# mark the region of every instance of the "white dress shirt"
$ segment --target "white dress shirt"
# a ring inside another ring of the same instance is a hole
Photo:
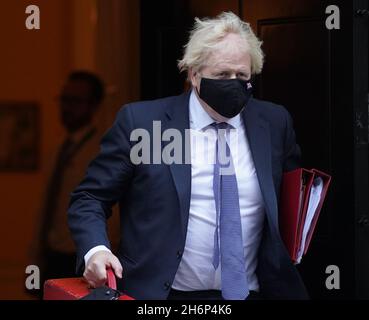
[[[192,91],[189,105],[191,148],[191,195],[188,226],[184,252],[172,286],[176,290],[188,291],[201,290],[221,290],[221,263],[215,271],[212,263],[214,248],[214,233],[216,225],[216,214],[213,187],[213,174],[215,159],[215,152],[217,136],[215,129],[209,126],[215,122],[202,107],[194,91]],[[264,205],[253,161],[246,136],[245,128],[240,114],[227,122],[234,128],[227,136],[227,140],[232,156],[237,180],[242,229],[244,254],[246,263],[245,267],[248,275],[249,289],[259,291],[258,279],[255,272],[257,265],[257,254],[262,234],[264,219]],[[91,249],[85,256],[85,264],[95,252],[102,250],[110,250],[103,246],[98,246]]]
[[[193,90],[190,100],[191,158],[191,195],[189,217],[185,247],[179,267],[172,286],[176,290],[188,291],[199,290],[221,290],[221,265],[215,270],[212,263],[214,248],[214,233],[216,225],[216,213],[213,189],[213,175],[217,137],[215,129],[209,126],[215,122],[202,107],[194,91]],[[262,234],[264,218],[264,205],[253,161],[246,136],[245,128],[241,116],[236,116],[227,122],[234,128],[226,138],[232,155],[237,180],[243,239],[243,245],[246,264],[245,266],[250,290],[259,291],[259,286],[255,271],[257,266],[257,254]]]

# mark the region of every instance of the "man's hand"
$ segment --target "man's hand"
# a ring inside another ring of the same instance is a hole
[[[107,279],[107,275],[106,268],[112,268],[115,274],[118,278],[122,278],[122,273],[123,269],[121,264],[117,257],[110,252],[106,251],[98,251],[91,256],[88,261],[83,275],[86,280],[91,286],[95,288],[101,286],[105,284]]]

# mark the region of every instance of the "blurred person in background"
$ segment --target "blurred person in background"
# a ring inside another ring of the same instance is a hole
[[[42,282],[47,279],[73,277],[75,276],[75,247],[67,223],[67,210],[70,198],[70,194],[83,178],[88,164],[98,151],[99,137],[95,119],[96,114],[104,99],[105,91],[103,81],[96,75],[86,71],[75,71],[69,75],[58,99],[60,110],[60,120],[66,132],[65,140],[59,147],[45,192],[45,198],[43,203],[36,241],[31,250],[36,264],[40,267]]]

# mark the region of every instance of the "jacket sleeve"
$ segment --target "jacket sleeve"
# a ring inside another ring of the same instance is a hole
[[[301,167],[301,151],[299,146],[296,142],[296,138],[295,133],[293,126],[293,121],[291,115],[286,110],[286,124],[285,139],[284,148],[283,169],[284,173]]]
[[[72,192],[68,212],[68,222],[77,250],[77,273],[82,270],[84,262],[83,256],[92,248],[99,245],[104,245],[110,249],[110,244],[107,233],[107,220],[110,216],[112,212],[112,207],[120,198],[124,189],[128,187],[133,173],[134,167],[130,160],[130,133],[133,127],[133,119],[129,106],[122,108],[118,113],[117,117],[113,125],[102,138],[99,155],[89,164],[85,177],[77,188]]]

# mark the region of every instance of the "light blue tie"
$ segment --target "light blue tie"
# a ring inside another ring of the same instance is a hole
[[[245,261],[243,249],[241,220],[240,216],[239,199],[237,183],[231,152],[226,140],[226,131],[230,129],[230,125],[226,123],[214,123],[213,126],[217,129],[216,159],[214,167],[213,187],[215,200],[217,217],[216,230],[214,236],[214,250],[213,263],[215,270],[219,265],[219,255],[221,263],[221,275],[222,295],[225,300],[244,300],[249,294],[248,282],[245,267]]]

